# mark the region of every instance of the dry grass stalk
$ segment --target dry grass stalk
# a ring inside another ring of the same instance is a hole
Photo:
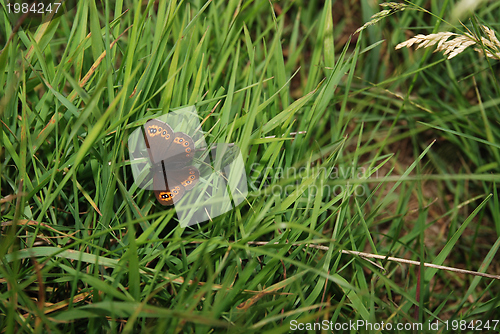
[[[408,40],[397,45],[395,48],[400,49],[404,47],[410,47],[417,44],[417,48],[425,48],[437,45],[435,52],[442,52],[449,60],[461,53],[470,46],[477,46],[473,49],[479,53],[488,57],[500,60],[500,41],[497,39],[494,31],[486,26],[482,25],[481,27],[486,37],[482,36],[477,36],[470,31],[462,34],[458,34],[450,32],[442,32],[434,34],[424,35],[420,34]]]
[[[362,258],[366,259],[371,258],[402,263],[410,264],[420,266],[422,262],[412,260],[381,255],[349,250],[340,250],[341,253],[348,255],[356,255]],[[423,265],[427,267],[459,273],[471,275],[484,277],[493,279],[500,280],[500,275],[489,274],[485,273],[467,270],[424,262]],[[297,246],[304,245],[307,247],[324,250],[329,250],[328,246],[309,244],[294,243],[291,245]],[[263,246],[270,244],[280,244],[277,242],[273,242],[275,243],[267,242],[251,241],[247,244]]]

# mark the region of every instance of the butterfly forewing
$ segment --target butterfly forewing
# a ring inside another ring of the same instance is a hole
[[[191,137],[184,133],[180,132],[175,132],[173,136],[173,140],[166,154],[163,158],[164,164],[184,164],[184,165],[192,160],[194,156],[194,142]]]
[[[162,161],[168,165],[184,165],[192,160],[194,156],[194,142],[190,136],[182,132],[173,132],[172,128],[167,123],[154,119],[147,121],[144,127],[148,150],[153,164],[157,164]]]
[[[158,120],[153,119],[148,121],[144,126],[147,148],[148,146],[148,151],[153,164],[157,164],[162,161],[167,154],[169,148],[173,142],[174,138],[174,133],[171,127],[167,124]]]

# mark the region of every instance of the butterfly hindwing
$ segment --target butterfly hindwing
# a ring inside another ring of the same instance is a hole
[[[192,189],[198,181],[199,177],[199,172],[197,168],[193,166],[188,166],[178,170],[167,170],[165,175],[162,169],[159,170],[154,174],[153,185],[155,196],[161,205],[169,206],[173,205],[179,201],[184,195],[186,191]]]
[[[191,190],[197,183],[200,176],[199,171],[196,167],[192,166],[188,166],[178,170],[168,170],[166,167],[166,176],[168,184],[179,184],[187,190]]]
[[[172,180],[168,185],[162,169],[154,174],[153,185],[155,196],[161,205],[168,206],[173,205],[179,201],[184,195],[186,190],[184,188],[181,184]]]

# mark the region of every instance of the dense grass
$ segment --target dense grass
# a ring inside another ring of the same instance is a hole
[[[500,92],[498,62],[469,49],[451,60],[429,50],[393,49],[413,34],[465,30],[450,16],[454,1],[413,1],[416,9],[397,12],[356,35],[350,35],[379,10],[366,0],[352,1],[178,1],[94,0],[79,2],[71,12],[35,29],[15,32],[4,16],[0,20],[0,71],[1,159],[0,332],[171,332],[202,333],[209,332],[288,333],[291,322],[309,323],[326,320],[336,323],[362,320],[372,323],[423,323],[427,333],[427,322],[448,321],[448,329],[441,322],[440,333],[453,333],[452,321],[500,320],[499,279],[495,279],[349,254],[351,250],[500,275],[497,252],[500,245],[500,208],[497,184],[500,180]],[[150,118],[193,104],[201,116],[206,143],[238,143],[245,161],[249,191],[248,200],[227,214],[185,229],[177,225],[174,210],[159,205],[151,192],[138,188],[133,182],[127,146],[128,136]],[[499,3],[484,2],[465,26],[479,34],[479,23],[498,31]],[[308,131],[292,137],[294,131]]]

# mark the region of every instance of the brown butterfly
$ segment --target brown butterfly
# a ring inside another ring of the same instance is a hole
[[[152,119],[145,123],[144,127],[146,143],[154,171],[153,178],[153,189],[156,197],[160,204],[166,206],[170,206],[176,203],[185,195],[186,191],[190,190],[195,186],[198,181],[200,176],[199,171],[195,166],[185,166],[190,164],[194,156],[194,140],[188,135],[181,132],[174,132],[170,126],[166,123],[156,119]]]

